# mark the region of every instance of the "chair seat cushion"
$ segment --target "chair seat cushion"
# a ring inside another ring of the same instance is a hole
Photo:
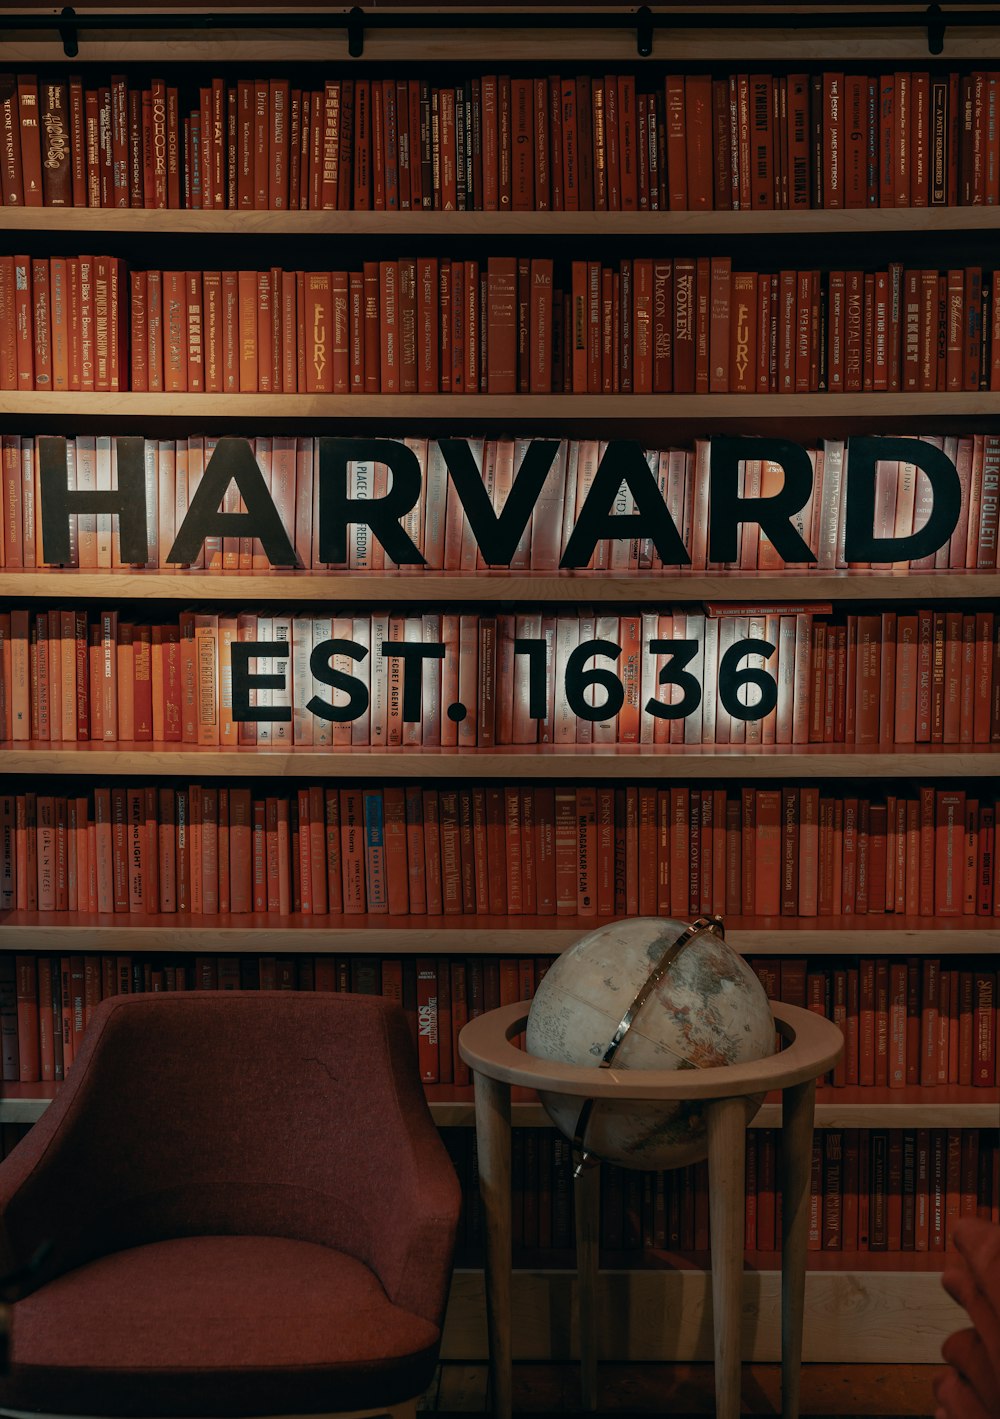
[[[357,1259],[315,1244],[274,1237],[197,1236],[157,1242],[106,1256],[57,1278],[14,1306],[10,1374],[0,1377],[0,1405],[61,1413],[122,1416],[298,1414],[371,1407],[414,1397],[431,1384],[440,1334],[429,1321],[393,1306],[375,1275]]]

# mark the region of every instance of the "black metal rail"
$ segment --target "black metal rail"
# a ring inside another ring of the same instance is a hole
[[[366,10],[271,12],[78,13],[70,6],[55,14],[0,14],[0,54],[5,33],[49,32],[61,39],[66,57],[77,58],[81,31],[210,31],[215,29],[346,30],[350,57],[363,55],[365,32],[381,29],[432,30],[522,30],[551,29],[624,30],[634,33],[639,57],[651,57],[656,31],[691,28],[731,29],[738,28],[812,30],[873,29],[926,30],[929,54],[942,54],[946,30],[1000,24],[1000,6],[945,11],[937,2],[924,9],[877,10],[869,7],[820,10],[734,12],[709,8],[654,12],[644,5],[632,10],[581,12],[570,10],[532,10],[527,12]]]

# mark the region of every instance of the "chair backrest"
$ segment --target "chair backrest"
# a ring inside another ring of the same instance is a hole
[[[370,1199],[417,1184],[418,1156],[432,1134],[431,1148],[440,1148],[420,1086],[408,1025],[400,1009],[379,997],[281,992],[190,993],[111,998],[95,1011],[83,1048],[53,1106],[0,1171],[8,1237],[51,1237],[59,1271],[95,1255],[167,1237],[201,1234],[279,1235],[320,1242],[368,1260],[374,1246]]]

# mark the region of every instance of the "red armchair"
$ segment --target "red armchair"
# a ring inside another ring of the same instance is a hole
[[[98,1007],[68,1080],[42,1119],[0,1169],[0,1272],[23,1266],[45,1240],[52,1243],[33,1292],[14,1304],[9,1371],[0,1378],[0,1411],[103,1416],[260,1416],[406,1408],[428,1387],[436,1364],[460,1203],[459,1187],[423,1098],[405,1016],[380,997],[273,992],[115,997]]]

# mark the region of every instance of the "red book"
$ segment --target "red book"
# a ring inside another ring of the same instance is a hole
[[[22,167],[23,205],[42,207],[43,198],[40,121],[37,80],[33,74],[18,74],[17,79],[17,90],[20,133],[20,150]]]
[[[514,394],[517,388],[517,270],[516,257],[495,258],[490,256],[488,263],[487,284],[487,392],[491,394]]]
[[[976,970],[973,987],[972,1054],[972,1085],[979,1087],[991,1087],[996,1079],[996,1060],[997,1050],[995,1001],[996,997],[996,973],[989,971]]]
[[[750,131],[749,135],[751,175],[750,182],[751,206],[755,211],[774,208],[774,139],[772,123],[773,117],[773,81],[770,75],[749,75]]]
[[[683,78],[684,104],[685,171],[687,186],[687,208],[693,210],[712,210],[714,194],[712,106],[712,83],[710,75],[693,74]],[[670,158],[668,149],[668,174]]]
[[[41,1068],[39,1034],[39,997],[36,959],[34,955],[16,956],[15,967],[18,1064],[18,1077],[20,1082],[31,1083],[41,1080]]]
[[[416,965],[416,992],[418,1060],[422,1083],[438,1083],[440,1075],[439,1067],[440,1059],[438,1025],[438,991],[437,966],[433,958],[418,958]]]
[[[961,915],[963,908],[964,882],[964,862],[963,849],[965,806],[965,793],[960,791],[938,791],[936,798],[934,911],[938,915]]]
[[[668,75],[665,81],[665,98],[666,154],[668,189],[668,201],[670,210],[686,210],[688,206],[688,185],[686,143],[685,77],[681,75]]]
[[[927,958],[921,964],[920,1075],[920,1085],[936,1085],[938,1081],[938,1019],[940,999],[940,961],[935,958]]]
[[[527,78],[512,78],[510,82],[511,124],[511,198],[510,209],[516,211],[532,211],[535,205],[533,188],[534,170],[533,143],[534,139],[533,82]]]
[[[307,272],[305,279],[305,300],[304,323],[308,355],[306,363],[306,393],[332,393],[334,389],[333,332],[333,291],[330,272]],[[243,378],[241,373],[241,390],[243,387]]]
[[[0,76],[0,176],[2,180],[2,200],[5,205],[20,206],[24,204],[20,134],[19,105],[15,74],[7,73]]]
[[[842,153],[841,157],[843,192],[843,207],[848,208],[859,208],[867,206],[867,183],[865,134],[868,81],[864,76],[848,74],[843,79]]]

